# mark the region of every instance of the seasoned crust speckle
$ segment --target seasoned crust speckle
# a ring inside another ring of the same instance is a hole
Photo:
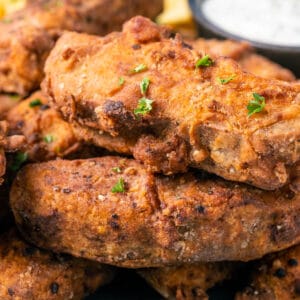
[[[147,165],[151,171],[172,174],[185,171],[189,165],[218,175],[228,180],[244,182],[268,190],[273,190],[285,185],[289,181],[292,165],[299,161],[299,149],[300,128],[299,113],[300,85],[281,81],[261,78],[246,72],[234,61],[228,58],[217,58],[211,67],[195,69],[195,63],[199,57],[199,53],[186,47],[180,36],[170,39],[167,30],[142,17],[136,17],[126,22],[121,33],[114,33],[105,37],[97,37],[75,33],[65,33],[59,40],[48,58],[45,69],[46,77],[43,83],[43,91],[50,96],[52,102],[65,118],[76,126],[78,135],[82,138],[109,149],[133,154],[135,158]],[[146,97],[154,101],[150,112],[139,118],[134,118],[132,114],[142,96],[139,85],[146,76],[150,82]],[[265,97],[266,105],[263,111],[248,118],[247,106],[253,97],[253,92]],[[143,63],[148,68],[138,73],[132,73],[133,68]],[[235,74],[234,79],[226,84],[220,84],[218,78],[225,78]],[[176,135],[176,149],[168,146]],[[121,87],[118,83],[119,77],[123,77],[126,81]],[[131,47],[140,43],[140,48],[136,50]],[[71,50],[72,55],[66,57],[64,53]],[[156,144],[160,144],[158,152]]]
[[[50,252],[41,250],[22,241],[15,229],[3,234],[0,238],[0,299],[12,299],[16,300],[27,299],[33,300],[48,299],[58,300],[73,299],[81,299],[90,293],[95,291],[98,287],[107,283],[113,278],[113,270],[108,267],[99,265],[95,263],[79,259],[75,259],[68,256],[56,255]]]
[[[297,195],[287,189],[268,192],[214,178],[206,178],[195,171],[173,177],[155,176],[139,163],[133,160],[117,157],[103,157],[84,160],[66,161],[62,160],[45,163],[29,165],[22,169],[18,175],[11,190],[10,201],[19,229],[28,240],[42,247],[114,265],[126,267],[150,267],[206,261],[237,260],[245,261],[261,257],[267,253],[280,250],[300,242],[300,203]],[[124,180],[124,193],[113,193],[112,189],[120,179]],[[113,167],[120,167],[121,173],[114,172]]]
[[[281,252],[272,254],[271,254],[256,263],[254,267],[249,271],[251,274],[251,281],[244,291],[237,294],[236,300],[265,300],[300,299],[300,246],[296,246]]]

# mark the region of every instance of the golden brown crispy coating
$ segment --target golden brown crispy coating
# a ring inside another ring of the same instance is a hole
[[[99,265],[96,263],[64,256],[56,255],[46,251],[40,250],[22,241],[14,229],[0,237],[0,299],[27,300],[51,300],[82,299],[90,293],[95,291],[98,287],[107,283],[112,279],[113,275],[112,269],[108,267]]]
[[[250,44],[246,42],[241,42],[229,40],[205,39],[201,38],[194,41],[189,41],[196,51],[199,51],[202,55],[209,54],[211,57],[216,58],[222,56],[230,57],[235,60],[240,64],[243,69],[258,76],[271,79],[277,79],[285,81],[293,81],[296,79],[294,75],[290,70],[286,69],[274,62],[260,55],[256,54]]]
[[[62,119],[59,113],[48,105],[47,101],[41,92],[36,92],[27,99],[21,102],[9,111],[6,118],[9,124],[11,133],[24,135],[26,139],[26,142],[21,149],[28,154],[29,161],[43,161],[52,159],[58,157],[63,157],[78,150],[80,146],[80,142],[76,137],[70,125]]]
[[[202,263],[191,265],[185,265],[177,267],[170,267],[151,269],[144,269],[138,272],[141,276],[145,278],[148,283],[166,299],[189,300],[204,300],[208,299],[207,290],[213,287],[217,284],[223,281],[231,278],[233,272],[236,267],[235,263],[223,262],[219,262],[217,263]]]
[[[269,192],[216,179],[203,178],[201,173],[189,173],[172,177],[155,176],[142,165],[133,160],[119,157],[103,157],[93,159],[68,161],[60,160],[26,166],[19,172],[11,190],[10,203],[18,226],[28,240],[44,248],[119,266],[136,268],[141,267],[157,267],[206,261],[239,260],[245,261],[261,257],[267,253],[280,250],[300,242],[300,198],[288,189]],[[112,192],[117,183],[120,192]]]
[[[103,38],[74,33],[64,33],[49,56],[46,66],[46,78],[42,87],[67,120],[76,124],[81,137],[100,146],[112,148],[123,153],[133,153],[134,157],[150,167],[152,171],[168,174],[185,171],[189,165],[209,171],[230,180],[246,182],[262,188],[272,190],[284,185],[289,179],[290,167],[300,159],[299,145],[300,133],[300,85],[292,84],[281,81],[263,79],[242,71],[232,59],[219,58],[212,67],[195,69],[195,63],[200,56],[177,37],[176,40],[167,38],[165,29],[142,17],[135,17],[125,24],[123,32],[111,34]],[[146,97],[154,101],[152,110],[143,116],[135,117],[134,112],[142,95],[139,84],[146,77],[151,81]],[[266,105],[264,111],[248,117],[247,105],[253,98],[253,93],[257,93],[265,97]],[[148,69],[137,73],[131,70],[143,63]],[[234,79],[226,84],[221,84],[218,78],[227,78],[235,74]],[[124,77],[124,84],[119,85],[119,77]]]
[[[0,119],[5,119],[7,112],[11,109],[18,104],[21,99],[22,98],[16,95],[0,94]]]
[[[300,299],[300,245],[281,252],[273,254],[266,257],[257,263],[255,268],[252,271],[252,282],[243,292],[238,294],[236,298],[238,300],[248,300],[252,299],[261,300],[281,300]]]
[[[162,5],[162,0],[156,0],[149,2],[141,0],[129,0],[125,1],[115,0],[91,0],[87,1],[79,0],[42,0],[38,1],[29,1],[26,8],[6,18],[0,25],[1,36],[0,39],[0,91],[4,92],[17,93],[25,95],[38,87],[43,77],[43,68],[45,60],[56,40],[63,30],[67,30],[84,32],[102,35],[120,28],[124,21],[137,14],[154,17],[160,12]]]

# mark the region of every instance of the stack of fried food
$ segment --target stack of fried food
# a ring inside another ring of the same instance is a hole
[[[161,10],[161,1],[152,1],[151,5],[143,1],[75,1],[37,1],[11,17],[11,22],[2,25],[9,34],[0,37],[0,89],[4,93],[0,101],[2,122],[0,133],[0,174],[5,180],[1,188],[0,221],[5,232],[0,238],[0,299],[81,299],[112,279],[117,267],[133,268],[167,299],[206,299],[208,289],[236,276],[242,270],[249,276],[236,294],[236,299],[300,299],[300,220],[299,170],[300,150],[300,86],[291,72],[255,53],[249,45],[242,42],[207,40],[186,41],[181,37],[141,16],[134,17],[124,24],[122,32],[114,32],[102,37],[90,34],[102,35],[120,26],[123,21],[138,13],[153,17]],[[16,227],[7,231],[10,216],[7,208],[8,193]],[[7,154],[8,164],[6,175],[4,150],[17,150],[17,154]],[[7,106],[7,97],[14,98]]]

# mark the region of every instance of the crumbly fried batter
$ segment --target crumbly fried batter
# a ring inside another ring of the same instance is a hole
[[[0,185],[1,185],[3,181],[2,177],[5,173],[6,165],[6,160],[4,151],[13,151],[18,149],[24,142],[24,136],[20,135],[8,136],[7,137],[8,125],[6,121],[0,121]]]
[[[273,254],[266,257],[257,263],[255,268],[252,271],[252,282],[243,292],[237,295],[236,300],[248,300],[252,299],[261,300],[281,300],[300,299],[300,245],[281,252]]]
[[[112,279],[113,273],[111,268],[87,261],[53,254],[50,252],[40,250],[22,241],[14,229],[0,237],[0,299],[27,300],[51,300],[82,299],[88,294],[95,291],[98,287],[107,283]]]
[[[15,134],[20,134],[25,136],[27,144],[23,145],[22,150],[28,154],[29,161],[43,161],[52,159],[58,157],[63,157],[78,150],[80,146],[80,142],[76,137],[70,125],[62,119],[59,113],[48,105],[47,101],[41,92],[36,92],[27,99],[21,102],[7,113],[6,119],[9,123],[10,131]]]
[[[177,267],[169,267],[153,269],[144,269],[138,272],[141,276],[145,278],[148,283],[166,299],[189,300],[208,300],[207,290],[213,287],[218,283],[231,278],[233,272],[236,267],[235,263],[223,262],[219,262],[217,263],[202,263],[191,265],[185,265]]]
[[[203,55],[208,54],[215,58],[222,56],[229,57],[237,61],[241,66],[245,70],[258,76],[271,79],[277,79],[285,81],[292,81],[296,80],[294,74],[289,70],[284,68],[278,64],[260,55],[256,54],[250,44],[246,42],[241,42],[229,40],[222,41],[224,40],[210,39],[208,40],[201,38],[194,41],[189,41],[196,51],[198,51]]]
[[[0,24],[1,37],[0,38],[0,92],[18,93],[22,95],[26,95],[31,91],[38,88],[43,76],[43,68],[45,60],[59,35],[65,30],[85,32],[102,35],[119,29],[124,21],[137,14],[141,14],[150,17],[154,17],[160,12],[162,5],[162,0],[155,0],[150,2],[146,2],[142,0],[129,0],[125,1],[115,0],[91,0],[87,1],[79,0],[41,0],[37,1],[28,1],[27,7],[8,17]]]
[[[288,189],[269,192],[216,179],[202,178],[202,173],[189,173],[174,177],[155,176],[142,165],[133,160],[119,157],[104,157],[93,159],[68,161],[64,160],[51,161],[46,163],[28,165],[19,172],[11,190],[10,203],[19,228],[27,239],[40,247],[119,266],[135,268],[144,267],[157,267],[206,261],[239,260],[245,261],[261,257],[267,253],[280,250],[300,242],[300,198]],[[112,192],[113,187],[120,192]]]
[[[67,120],[76,124],[81,137],[98,145],[126,153],[133,153],[135,158],[150,167],[152,171],[168,174],[186,171],[189,165],[214,173],[230,180],[246,182],[264,189],[272,190],[284,185],[289,179],[290,169],[300,158],[299,144],[300,134],[300,85],[287,83],[282,81],[264,79],[242,71],[232,59],[218,58],[212,67],[194,68],[199,55],[177,37],[175,40],[165,37],[170,34],[163,28],[142,17],[135,17],[125,24],[123,32],[111,34],[103,38],[74,33],[64,33],[49,56],[46,66],[46,78],[42,87]],[[144,96],[153,101],[153,109],[144,115],[135,116],[134,112],[142,96],[140,84],[146,76],[151,82]],[[248,117],[247,105],[253,98],[253,92],[265,97],[266,105],[263,111]],[[224,85],[219,82],[219,78],[227,78],[233,75],[234,79]],[[132,70],[142,64],[146,67],[138,73]],[[124,84],[119,84],[119,77],[124,78]]]

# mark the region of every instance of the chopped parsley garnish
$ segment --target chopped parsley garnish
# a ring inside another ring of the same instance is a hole
[[[201,58],[197,60],[196,65],[195,63],[196,68],[203,67],[208,67],[212,65],[213,64],[213,60],[211,59],[209,55],[206,55]]]
[[[119,86],[122,86],[125,82],[125,81],[124,77],[119,77]]]
[[[137,108],[134,110],[134,114],[137,116],[141,115],[145,115],[146,114],[152,110],[152,106],[153,100],[148,99],[145,97],[144,97],[139,100]]]
[[[112,171],[116,173],[121,173],[121,171],[120,167],[114,167],[113,166]]]
[[[18,152],[14,157],[12,164],[10,165],[10,169],[15,172],[19,170],[23,164],[27,161],[28,157],[28,153]]]
[[[148,79],[147,77],[143,79],[140,84],[141,93],[144,95],[145,95],[149,87],[150,82],[149,77]]]
[[[143,64],[141,64],[139,65],[132,70],[131,73],[139,73],[146,70],[147,68],[147,66]]]
[[[112,187],[111,192],[114,193],[121,193],[125,192],[125,185],[124,180],[123,178],[119,178],[118,182]]]
[[[29,105],[31,108],[36,107],[42,105],[42,103],[40,99],[35,99],[31,101]]]
[[[47,135],[44,137],[44,141],[49,144],[53,142],[54,140],[53,136],[51,135]]]
[[[236,76],[235,74],[233,75],[232,75],[226,78],[217,78],[217,80],[218,80],[220,84],[224,85],[228,83],[233,80]]]
[[[249,101],[249,104],[247,105],[248,113],[248,117],[252,116],[253,114],[261,112],[265,107],[265,98],[259,94],[257,93],[253,93],[253,99]]]

